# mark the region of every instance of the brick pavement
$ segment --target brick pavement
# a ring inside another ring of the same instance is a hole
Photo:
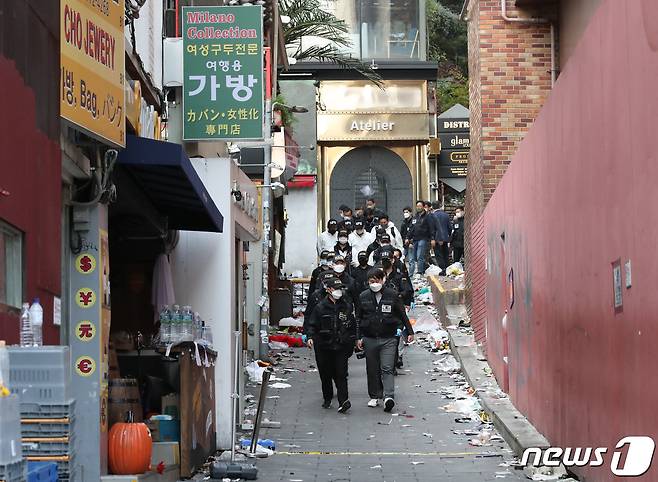
[[[473,447],[467,442],[471,437],[455,434],[451,431],[479,427],[476,422],[458,423],[454,420],[459,414],[445,412],[440,407],[450,402],[439,394],[426,392],[455,384],[451,376],[437,373],[427,374],[437,356],[417,344],[407,349],[404,371],[397,377],[396,397],[397,405],[392,414],[387,414],[380,408],[366,407],[367,397],[364,360],[350,359],[350,397],[353,407],[347,415],[338,414],[335,399],[331,410],[321,409],[322,397],[318,374],[309,370],[315,363],[310,350],[298,349],[286,353],[276,371],[277,377],[286,379],[293,387],[286,389],[271,389],[267,395],[281,397],[267,399],[265,417],[282,423],[281,429],[263,429],[260,438],[271,438],[277,442],[277,454],[271,458],[258,460],[259,480],[270,482],[356,482],[375,481],[396,482],[443,481],[468,482],[498,480],[526,480],[521,471],[498,465],[514,458],[504,441],[495,441],[492,447]],[[303,371],[284,372],[284,368],[298,369]]]

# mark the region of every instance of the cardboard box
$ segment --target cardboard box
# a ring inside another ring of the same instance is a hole
[[[153,442],[180,442],[180,420],[157,420],[149,419],[146,423],[151,432],[151,435]]]

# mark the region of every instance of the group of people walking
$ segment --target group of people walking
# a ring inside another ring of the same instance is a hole
[[[365,207],[354,210],[346,206],[339,207],[339,219],[329,219],[326,230],[319,235],[317,245],[320,262],[312,274],[304,320],[304,336],[308,347],[314,350],[322,386],[323,408],[331,408],[335,384],[339,414],[351,409],[348,388],[348,361],[356,349],[358,357],[365,357],[370,408],[382,405],[388,413],[395,407],[395,388],[394,377],[397,369],[403,366],[402,354],[405,345],[414,341],[414,331],[407,314],[413,301],[414,290],[410,277],[423,275],[430,259],[434,259],[444,272],[448,264],[450,246],[453,251],[453,259],[460,260],[463,254],[463,211],[458,209],[453,223],[438,203],[418,201],[415,215],[409,207],[403,210],[403,221],[399,229],[389,218],[387,214],[377,209],[375,199],[368,199]]]

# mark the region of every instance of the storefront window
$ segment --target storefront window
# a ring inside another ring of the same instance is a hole
[[[23,234],[19,231],[8,224],[0,220],[0,304],[4,304],[10,306],[20,308],[23,296]]]
[[[329,0],[323,3],[323,9],[335,15],[347,24],[349,37],[352,45],[348,47],[340,47],[345,53],[364,60],[374,59],[419,60],[425,60],[426,31],[425,26],[425,0]]]

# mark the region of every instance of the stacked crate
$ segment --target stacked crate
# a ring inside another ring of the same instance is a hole
[[[19,410],[19,398],[14,394],[0,397],[0,481],[7,482],[23,482],[25,478],[26,464],[22,457],[20,440],[21,436],[21,431],[20,424],[18,420]]]
[[[20,397],[21,428],[23,457],[28,461],[57,462],[59,481],[66,482],[74,480],[75,468],[75,448],[74,413],[75,403],[71,396],[71,365],[69,348],[65,346],[46,346],[30,348],[14,347],[9,348],[10,360],[10,389]]]

